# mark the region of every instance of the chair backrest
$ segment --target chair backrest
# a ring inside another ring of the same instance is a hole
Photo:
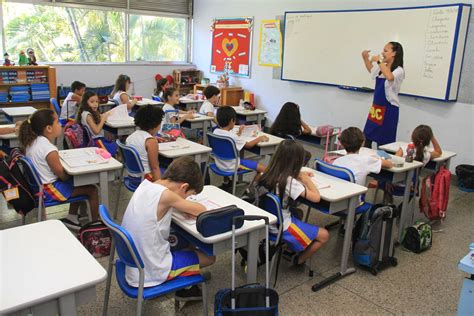
[[[117,224],[111,219],[107,209],[104,205],[99,205],[99,214],[102,221],[107,226],[111,233],[115,243],[115,247],[121,261],[128,266],[142,269],[144,268],[144,264],[136,247],[132,238],[128,232],[121,226]]]
[[[345,180],[350,182],[355,183],[355,177],[353,173],[350,169],[343,167],[337,166],[323,162],[322,160],[316,159],[315,168],[316,170],[329,175]]]
[[[122,157],[124,161],[127,172],[131,174],[144,175],[144,168],[138,152],[133,146],[123,144],[118,138],[116,141]]]
[[[261,197],[259,203],[259,207],[277,217],[277,223],[278,229],[277,242],[279,242],[283,229],[283,219],[282,208],[280,200],[275,194],[268,192],[268,193]]]
[[[221,160],[233,160],[238,158],[239,154],[236,148],[235,142],[232,138],[225,136],[218,135],[209,133],[207,134],[208,142],[212,150],[212,154],[216,157]]]
[[[42,184],[40,178],[40,176],[33,164],[31,160],[27,157],[26,156],[22,156],[19,161],[20,161],[23,171],[31,191],[34,195],[38,194],[41,190],[42,188]]]
[[[50,101],[54,108],[58,116],[61,114],[61,109],[56,98],[50,98]]]
[[[94,146],[93,137],[92,131],[91,131],[87,125],[81,125],[83,132],[83,141],[84,147],[90,147]]]

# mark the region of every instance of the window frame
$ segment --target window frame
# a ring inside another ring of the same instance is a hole
[[[81,9],[123,12],[125,17],[124,26],[124,34],[125,62],[57,62],[45,61],[44,63],[51,65],[151,65],[155,66],[160,65],[165,66],[192,65],[192,28],[193,20],[192,16],[181,14],[176,14],[154,11],[148,11],[116,8],[100,6],[93,6],[93,7],[85,5],[64,3],[50,2],[46,0],[4,0],[5,2],[20,3],[38,5],[43,5],[57,7],[67,7]],[[129,24],[129,15],[136,15],[171,18],[181,18],[185,20],[186,25],[185,44],[186,60],[182,61],[134,61],[130,60]],[[4,14],[2,1],[0,1],[0,23],[2,44],[2,50],[6,52],[6,42],[4,24]]]

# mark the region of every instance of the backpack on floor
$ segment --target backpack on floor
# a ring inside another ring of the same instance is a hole
[[[432,228],[430,224],[422,221],[417,221],[415,224],[407,228],[403,237],[402,242],[403,247],[406,249],[416,253],[419,253],[432,247]]]
[[[464,191],[470,192],[474,192],[474,165],[461,164],[461,165],[456,166],[455,171],[456,175],[458,179],[459,188]]]
[[[442,220],[446,217],[446,213],[449,197],[451,174],[444,166],[441,166],[439,170],[435,174],[427,176],[422,180],[420,197],[419,202],[420,211],[424,213],[429,220]]]
[[[394,221],[397,216],[398,212],[397,208],[393,205],[376,204],[370,210],[364,213],[357,221],[353,234],[353,259],[357,264],[369,268],[372,274],[376,275],[379,269],[388,264],[396,267],[397,261],[394,256],[393,233],[392,235]]]
[[[23,173],[18,164],[18,161],[21,155],[17,150],[12,150],[11,155],[0,160],[0,189],[6,201],[11,205],[12,205],[16,212],[24,216],[36,207],[36,200],[34,196],[31,192],[27,181]]]
[[[104,225],[102,221],[98,220],[89,223],[85,225],[80,229],[79,234],[79,240],[88,251],[96,258],[107,256],[110,254],[111,246],[112,241],[110,232],[106,225]]]

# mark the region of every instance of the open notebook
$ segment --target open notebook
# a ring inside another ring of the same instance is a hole
[[[84,150],[74,150],[60,151],[59,154],[60,157],[66,164],[72,168],[82,167],[89,166],[94,164],[98,164],[107,163],[108,160],[95,152],[97,148],[92,147]]]
[[[107,119],[107,122],[116,124],[119,123],[126,123],[130,122],[132,123],[134,122],[134,118],[129,116],[128,111],[127,105],[125,104],[121,104],[110,110],[110,114]]]
[[[249,141],[259,136],[260,130],[260,126],[255,124],[253,125],[244,125],[244,128],[240,136],[240,137]],[[238,126],[237,124],[232,130],[233,133],[237,134],[240,128],[239,124]]]
[[[190,146],[190,145],[183,142],[180,142],[179,139],[175,141],[166,142],[162,143],[159,144],[159,151],[166,151],[182,149],[189,148]]]
[[[187,198],[187,200],[200,203],[201,204],[206,207],[207,210],[211,210],[215,209],[223,207],[222,206],[214,202],[206,197],[204,197],[201,195],[192,195]],[[188,218],[187,216],[180,212],[175,209],[172,209],[173,213],[173,216],[179,220],[179,221],[188,225],[192,226],[196,224],[196,218]]]

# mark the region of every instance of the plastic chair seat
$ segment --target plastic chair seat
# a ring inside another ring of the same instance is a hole
[[[141,183],[141,179],[140,177],[136,177],[126,176],[123,178],[123,182],[125,186],[129,191],[134,192],[136,192],[135,191]]]
[[[62,201],[44,202],[45,207],[48,207],[60,205],[73,203],[77,202],[86,201],[88,200],[88,196],[86,195],[78,195],[80,196],[72,197],[71,197],[65,201]]]
[[[215,163],[211,163],[210,165],[209,163],[209,168],[215,173],[218,175],[223,176],[227,176],[231,177],[235,174],[234,173],[233,171],[224,171],[218,168],[216,164]],[[240,175],[248,173],[253,171],[254,170],[238,169],[237,171],[237,175]]]
[[[166,282],[156,286],[148,287],[144,287],[143,298],[146,300],[152,299],[170,293],[177,291],[177,290],[202,283],[205,281],[204,277],[201,275],[196,275],[194,276],[182,277],[178,277]],[[128,296],[132,298],[137,298],[138,292],[138,288],[130,286],[127,282],[125,278],[125,269],[126,265],[118,258],[115,263],[116,269],[116,273],[115,273],[119,286],[124,293]]]

